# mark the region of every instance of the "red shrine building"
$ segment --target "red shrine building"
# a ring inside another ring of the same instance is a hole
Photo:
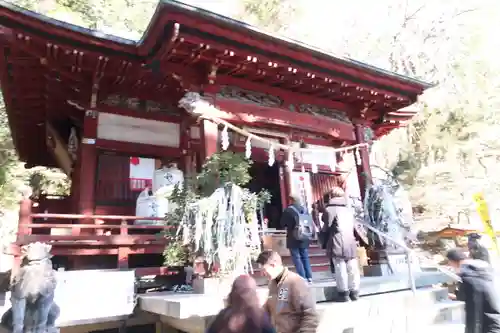
[[[65,267],[72,269],[100,266],[111,267],[141,267],[139,275],[163,272],[161,256],[166,240],[154,235],[159,226],[135,226],[134,221],[137,196],[151,177],[130,174],[140,163],[147,163],[151,172],[165,163],[175,162],[186,175],[198,170],[206,158],[220,149],[220,127],[208,120],[199,121],[177,105],[186,92],[197,92],[220,110],[220,118],[257,135],[285,144],[324,149],[320,153],[304,156],[291,173],[285,168],[286,152],[276,152],[276,164],[268,166],[268,148],[256,142],[252,147],[252,188],[269,190],[273,197],[265,212],[273,226],[298,180],[306,183],[311,203],[321,203],[323,195],[333,186],[345,184],[345,171],[342,167],[342,156],[324,150],[373,141],[405,123],[416,113],[400,110],[414,103],[429,84],[372,67],[363,63],[334,56],[300,43],[270,35],[240,22],[174,1],[161,1],[143,38],[137,42],[104,34],[47,18],[3,2],[0,6],[0,81],[14,143],[20,158],[28,168],[39,166],[61,168],[71,180],[71,193],[66,197],[41,196],[21,207],[18,244],[37,240],[52,242],[54,256],[65,258]],[[362,194],[370,177],[368,149],[362,146],[355,165]],[[232,134],[229,150],[245,152],[245,138]],[[315,270],[328,270],[327,262],[318,254],[316,259],[311,261]],[[336,170],[329,166],[331,159],[338,161]],[[317,172],[311,172],[312,164],[317,164]]]

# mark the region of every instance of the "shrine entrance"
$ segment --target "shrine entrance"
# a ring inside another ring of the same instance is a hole
[[[277,163],[270,167],[266,162],[254,162],[249,171],[252,178],[246,187],[253,192],[257,193],[263,190],[267,190],[271,195],[271,202],[265,205],[262,216],[258,216],[260,224],[262,218],[268,218],[268,228],[280,228],[280,220],[282,209],[279,172],[279,164]]]

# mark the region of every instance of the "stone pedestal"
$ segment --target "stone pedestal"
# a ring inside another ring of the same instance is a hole
[[[381,250],[370,252],[370,265],[364,267],[363,272],[365,276],[379,276],[402,275],[407,275],[409,274],[408,270],[407,257],[406,253],[402,251],[394,251],[391,253]],[[412,272],[420,272],[421,270],[418,259],[415,257],[410,257]]]
[[[220,296],[224,298],[229,294],[232,284],[232,280],[228,278],[197,278],[193,280],[193,289],[194,293],[199,294],[203,294],[216,295]]]

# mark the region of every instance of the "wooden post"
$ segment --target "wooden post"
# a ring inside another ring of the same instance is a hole
[[[16,242],[22,242],[23,236],[32,234],[32,229],[26,226],[32,224],[32,207],[33,203],[28,194],[23,193],[23,197],[20,202],[18,229],[16,237]],[[22,263],[22,258],[20,248],[22,245],[17,246],[13,244],[11,247],[14,256],[14,260],[12,270],[13,274],[17,273]]]
[[[201,150],[202,156],[202,163],[213,154],[217,153],[218,149],[217,145],[218,139],[218,125],[215,123],[205,119],[202,119],[200,126],[200,136],[202,148]]]
[[[369,152],[368,147],[363,147],[359,149],[359,153],[360,161],[356,160],[359,158],[355,156],[360,192],[362,200],[364,200],[366,190],[372,183],[372,178],[369,159]],[[355,121],[355,135],[357,144],[363,143],[367,143],[365,136],[365,131],[368,126],[365,121]]]
[[[20,202],[19,216],[18,227],[17,237],[17,241],[21,240],[22,236],[31,234],[31,228],[26,226],[32,224],[32,216],[31,218],[32,210],[32,200],[28,197],[25,196]]]
[[[181,170],[186,174],[189,175],[193,173],[193,166],[191,162],[191,124],[190,119],[186,117],[182,121],[180,127],[180,141],[181,156],[179,168]]]
[[[95,145],[97,136],[98,115],[97,111],[87,110],[85,114],[81,148],[80,149],[79,177],[79,199],[78,210],[80,214],[93,215],[95,207],[94,197],[96,173],[97,161],[97,150]],[[82,220],[82,223],[94,223],[90,220]]]
[[[291,193],[291,181],[290,183],[291,175],[291,171],[286,165],[289,156],[288,151],[285,151],[283,161],[280,165],[279,175],[280,177],[280,189],[282,208],[285,209],[288,205],[288,199]],[[280,143],[287,145],[289,145],[291,141],[288,138],[284,139],[280,139]]]
[[[129,252],[129,248],[127,247],[120,246],[118,249],[118,268],[123,269],[127,269],[129,265],[128,266]],[[128,224],[127,220],[123,220],[121,221],[120,236],[124,236],[128,235],[128,230],[127,226]]]

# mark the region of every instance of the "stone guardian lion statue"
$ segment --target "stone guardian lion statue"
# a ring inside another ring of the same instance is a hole
[[[2,318],[2,324],[14,333],[50,333],[59,332],[55,325],[55,321],[59,314],[59,308],[54,302],[54,294],[56,286],[56,279],[55,272],[52,267],[51,257],[50,253],[51,245],[37,242],[26,245],[21,248],[23,258],[23,262],[17,274],[11,277],[11,281],[10,286],[12,307],[6,312]]]

